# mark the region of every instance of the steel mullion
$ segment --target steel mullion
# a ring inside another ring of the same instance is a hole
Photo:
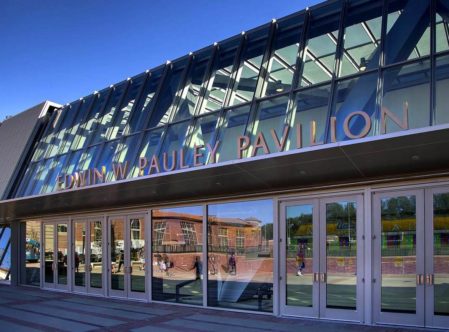
[[[299,33],[301,33],[300,37],[299,44],[295,66],[295,71],[293,76],[291,85],[291,89],[289,93],[287,110],[286,114],[286,118],[284,122],[284,126],[289,126],[291,129],[293,126],[293,122],[295,117],[293,115],[297,107],[296,102],[296,93],[300,84],[303,68],[306,46],[306,42],[308,37],[309,27],[311,20],[311,13],[309,9],[307,9],[304,14],[304,20],[302,26],[302,28]]]
[[[178,89],[174,96],[173,100],[168,110],[169,115],[168,118],[168,123],[172,122],[179,109],[183,95],[186,90],[190,85],[189,79],[191,71],[194,66],[195,55],[191,52],[188,57],[187,62],[183,71],[182,75],[178,84]]]
[[[203,77],[203,81],[198,96],[198,100],[196,106],[194,110],[194,116],[196,116],[200,114],[205,98],[211,77],[213,73],[214,65],[216,59],[219,55],[218,48],[219,50],[218,44],[214,44],[213,47],[204,76]]]
[[[431,0],[430,5],[430,38],[431,46],[430,53],[431,57],[430,60],[430,64],[431,68],[430,69],[431,73],[430,84],[430,104],[429,125],[431,126],[436,124],[436,55],[435,57],[436,49],[436,0]]]
[[[337,84],[336,79],[336,74],[340,65],[340,60],[342,55],[343,43],[343,38],[345,26],[346,13],[348,5],[348,0],[344,0],[342,3],[341,14],[340,12],[339,33],[336,48],[335,60],[334,65],[331,81],[330,90],[330,95],[328,101],[328,105],[324,136],[323,143],[327,143],[329,138],[330,119],[332,115],[333,104],[336,97],[336,88]]]
[[[131,109],[130,112],[127,124],[124,127],[122,136],[130,136],[129,131],[129,123],[131,120],[133,115],[141,101],[142,96],[145,89],[146,85],[149,84],[151,76],[151,72],[147,71],[141,87],[139,91],[136,96],[134,104]],[[134,134],[136,133],[131,133]]]
[[[228,106],[230,102],[235,86],[236,81],[236,77],[240,68],[241,58],[243,53],[243,49],[246,47],[247,41],[247,36],[245,32],[242,32],[240,39],[240,42],[235,55],[234,62],[232,66],[231,73],[229,77],[229,80],[225,96],[223,100],[222,108]]]
[[[163,72],[160,78],[160,81],[157,88],[152,100],[148,106],[148,111],[147,118],[144,122],[144,126],[142,127],[142,131],[145,131],[149,125],[151,120],[152,114],[154,110],[159,103],[159,97],[162,90],[165,85],[169,70],[170,72],[172,68],[172,63],[168,61],[167,62],[164,67]]]

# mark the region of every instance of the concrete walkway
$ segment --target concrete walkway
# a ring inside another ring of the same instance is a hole
[[[239,313],[156,303],[152,304],[75,295],[63,293],[44,291],[37,289],[25,287],[12,287],[0,285],[0,331],[12,331],[16,332],[27,331],[128,331],[159,331],[163,332],[174,331],[212,331],[216,332],[227,331],[237,332],[274,331],[342,331],[414,331],[407,329],[380,327],[374,327],[332,322],[324,322],[302,319],[279,318],[271,316],[247,313]]]

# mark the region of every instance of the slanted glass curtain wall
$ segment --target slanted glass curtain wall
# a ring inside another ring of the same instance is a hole
[[[0,281],[6,280],[10,280],[10,276],[11,254],[11,229],[9,224],[2,224],[0,227]]]
[[[240,135],[247,135],[253,144],[262,131],[267,142],[267,149],[245,149],[242,158],[337,141],[447,123],[449,118],[447,90],[449,86],[449,4],[442,0],[423,1],[419,0],[359,1],[330,1],[307,11],[303,11],[234,37],[109,87],[65,106],[53,114],[40,140],[35,146],[31,160],[20,183],[11,196],[18,197],[52,192],[56,190],[56,176],[89,169],[106,167],[107,181],[113,178],[112,162],[129,162],[128,178],[139,176],[138,163],[139,157],[159,156],[161,172],[177,168],[181,162],[179,150],[183,150],[183,163],[192,166],[195,160],[200,164],[237,159],[236,138]],[[405,109],[408,113],[408,125],[391,121],[381,124],[381,110],[387,110],[402,121]],[[270,129],[274,129],[279,139],[287,132],[286,140],[280,145],[271,138]],[[211,158],[211,150],[219,140],[215,158]],[[166,164],[162,166],[163,154],[167,153]],[[363,112],[363,116],[350,116],[354,112]],[[300,123],[301,137],[296,129]],[[202,155],[194,159],[198,150]]]

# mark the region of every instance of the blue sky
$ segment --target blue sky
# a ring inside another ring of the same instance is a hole
[[[150,0],[119,1],[115,0],[1,0],[0,5],[0,116],[1,121],[7,115],[13,115],[47,99],[60,103],[67,103],[129,77],[196,50],[267,22],[274,18],[279,18],[320,2],[315,0]]]

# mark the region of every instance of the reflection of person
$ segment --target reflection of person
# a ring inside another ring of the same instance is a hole
[[[302,272],[305,267],[304,256],[305,258],[305,244],[303,243],[299,243],[298,246],[297,254],[296,258],[297,268],[297,274],[298,276],[302,276]]]
[[[124,263],[124,251],[122,250],[120,250],[119,259],[119,263],[117,272],[120,272],[121,268]]]
[[[202,279],[202,263],[199,256],[196,256],[195,259],[194,265],[192,269],[195,269],[196,276],[196,280]]]
[[[78,253],[75,250],[75,259],[74,257],[75,262],[75,266],[76,272],[79,272],[79,267],[80,261]]]
[[[233,254],[232,252],[230,258],[229,256],[228,265],[228,273],[231,274],[235,275],[236,273],[236,260],[234,252]]]

